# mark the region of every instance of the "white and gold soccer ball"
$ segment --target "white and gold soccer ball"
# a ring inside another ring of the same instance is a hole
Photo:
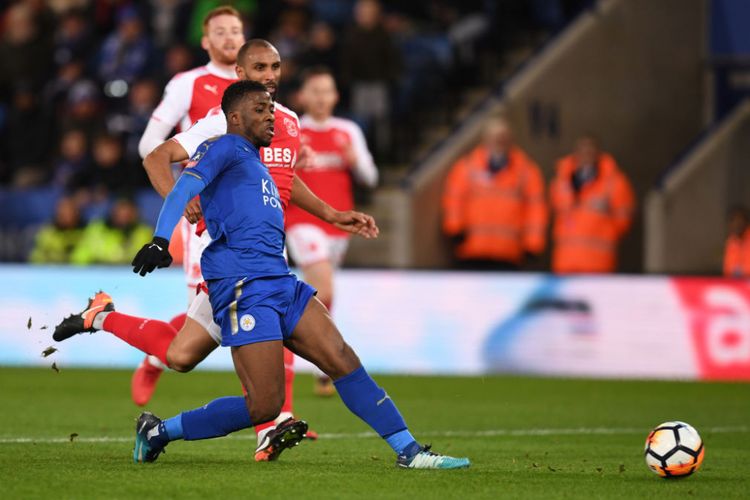
[[[705,448],[701,438],[696,429],[686,423],[678,421],[664,422],[655,428],[647,437],[645,445],[645,459],[648,467],[655,473],[664,478],[684,477],[693,473],[701,466],[704,456]]]

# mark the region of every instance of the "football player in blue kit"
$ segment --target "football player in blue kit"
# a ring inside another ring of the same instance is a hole
[[[204,216],[212,241],[203,254],[201,264],[216,322],[222,329],[222,346],[230,347],[236,372],[247,392],[247,397],[222,397],[200,408],[163,420],[146,411],[137,422],[134,458],[137,462],[154,462],[168,442],[179,439],[195,440],[216,437],[274,419],[279,413],[284,399],[284,376],[283,347],[312,362],[331,378],[344,404],[379,434],[395,450],[399,467],[422,469],[447,469],[469,467],[469,460],[437,454],[415,440],[391,398],[367,373],[353,350],[344,340],[312,288],[291,273],[283,254],[285,236],[282,209],[275,184],[259,157],[258,148],[269,145],[274,133],[273,101],[263,85],[249,81],[239,81],[226,88],[221,106],[227,120],[227,134],[207,141],[201,145],[164,202],[152,242],[144,246],[133,260],[134,271],[144,276],[156,268],[169,266],[168,240],[188,201],[199,194]],[[276,436],[281,447],[294,446],[304,437],[305,422],[290,420],[279,426]]]

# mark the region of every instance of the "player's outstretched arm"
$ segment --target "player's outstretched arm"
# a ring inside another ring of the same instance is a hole
[[[172,261],[168,248],[171,235],[188,202],[200,193],[206,187],[203,179],[191,172],[185,172],[179,179],[167,196],[160,212],[152,242],[144,245],[134,258],[132,262],[134,272],[144,276],[155,269],[169,266]]]
[[[335,209],[312,192],[309,188],[299,177],[295,176],[292,185],[291,202],[306,211],[326,222],[333,225],[338,228],[353,234],[357,234],[368,239],[378,237],[379,230],[372,216],[356,211],[340,211]]]
[[[150,181],[155,190],[163,197],[167,196],[175,185],[175,181],[172,174],[171,164],[188,159],[188,155],[184,148],[176,141],[172,140],[168,140],[159,145],[144,158],[143,165],[148,175]]]
[[[146,156],[143,162],[143,165],[148,175],[150,181],[155,190],[163,197],[167,196],[175,185],[171,167],[172,163],[180,162],[188,159],[188,154],[182,145],[175,140],[168,140],[157,147]],[[202,216],[200,204],[196,198],[188,202],[184,212],[185,217],[192,223],[197,222]]]

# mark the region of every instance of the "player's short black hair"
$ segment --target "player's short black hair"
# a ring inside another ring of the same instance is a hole
[[[230,85],[224,92],[221,103],[221,108],[225,115],[228,115],[248,94],[262,92],[267,92],[266,86],[258,82],[247,80],[241,80]]]

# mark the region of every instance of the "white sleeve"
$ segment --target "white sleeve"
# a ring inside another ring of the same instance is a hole
[[[372,188],[377,186],[379,173],[369,150],[364,136],[359,126],[352,121],[348,127],[351,138],[351,142],[356,158],[356,163],[353,167],[353,172],[355,180],[359,183]]]
[[[159,121],[174,128],[187,115],[189,111],[192,99],[192,86],[194,79],[189,77],[190,73],[181,73],[172,78],[165,87],[164,93],[161,101],[152,114],[151,119]]]
[[[148,154],[165,141],[165,140],[174,127],[157,119],[151,118],[148,123],[146,128],[138,144],[138,151],[142,159],[145,158]]]
[[[185,150],[190,158],[194,154],[200,144],[209,138],[226,134],[226,118],[220,107],[211,109],[206,116],[195,123],[192,127],[185,131],[175,135],[173,139],[179,143]]]

